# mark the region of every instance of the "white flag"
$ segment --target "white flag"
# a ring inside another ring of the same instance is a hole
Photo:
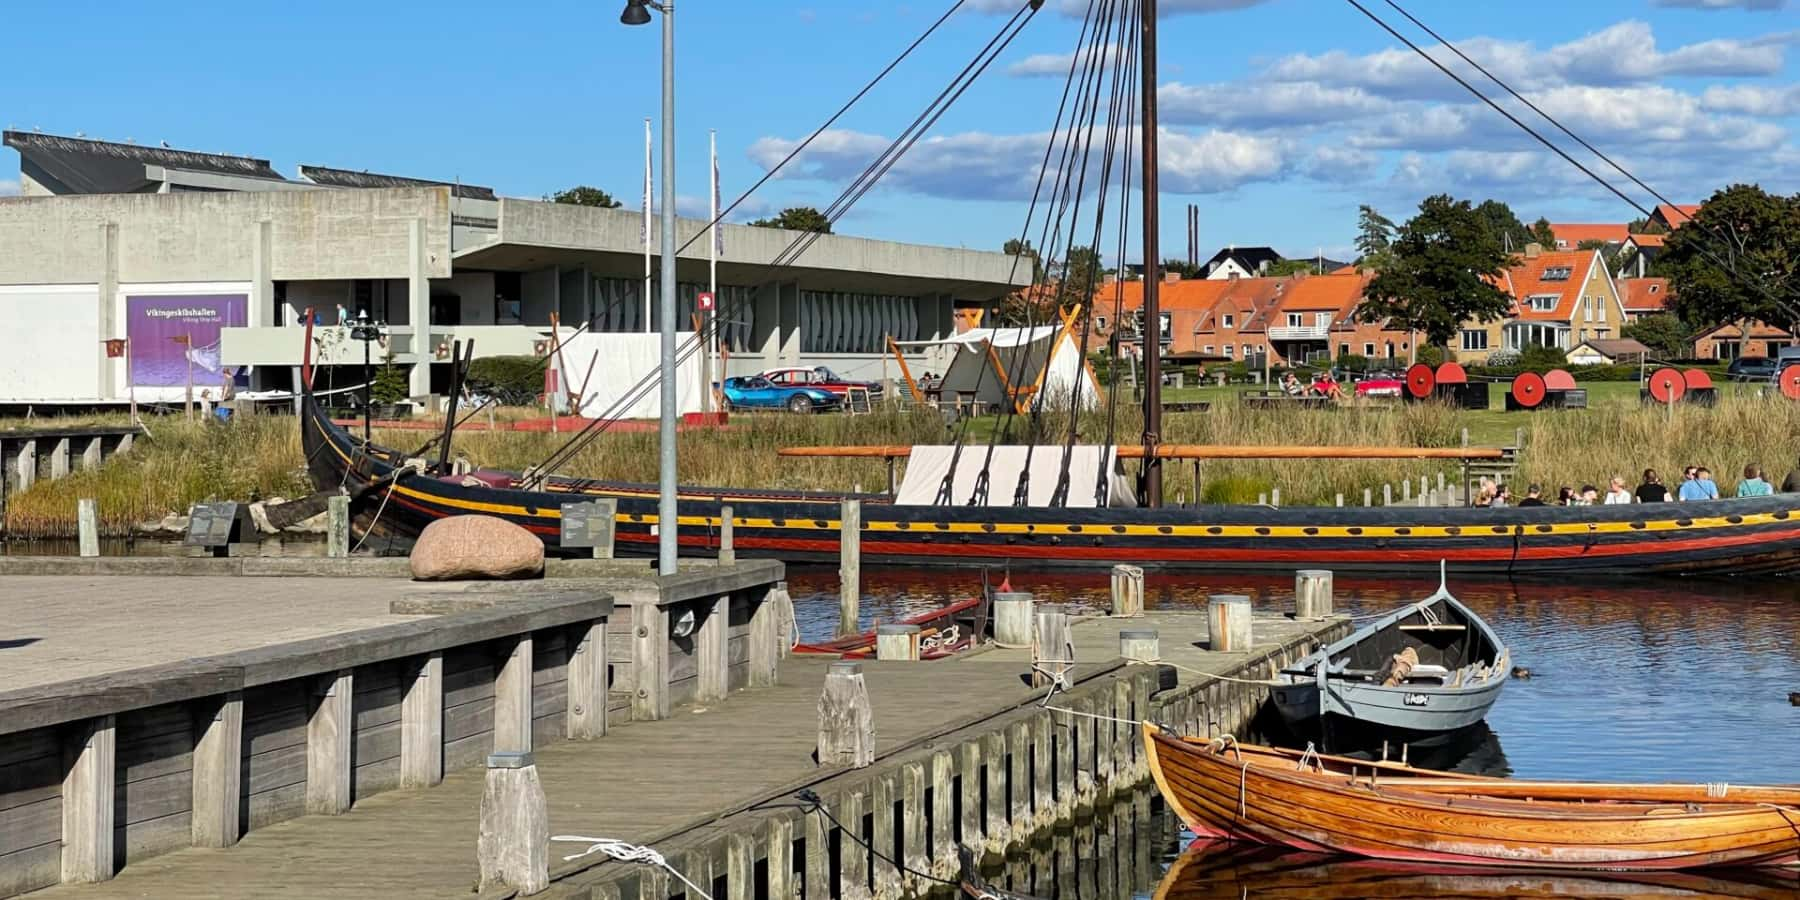
[[[712,218],[715,222],[712,226],[714,237],[714,257],[724,255],[723,231],[721,225],[717,222],[722,206],[720,196],[720,180],[719,176],[715,137],[711,147],[712,155]]]

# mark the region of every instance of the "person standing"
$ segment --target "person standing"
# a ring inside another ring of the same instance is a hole
[[[1756,464],[1745,465],[1743,480],[1737,485],[1736,496],[1740,498],[1771,496],[1774,492],[1773,486],[1763,479],[1760,466]]]
[[[1626,489],[1624,479],[1619,476],[1613,476],[1609,483],[1609,488],[1604,497],[1603,505],[1612,505],[1629,504],[1633,502],[1633,494]]]
[[[1638,503],[1665,502],[1669,499],[1669,491],[1661,482],[1660,477],[1653,468],[1647,468],[1643,474],[1643,483],[1635,490]]]
[[[1684,481],[1678,491],[1678,499],[1685,502],[1691,501],[1714,500],[1719,498],[1717,487],[1712,478],[1710,470],[1704,467],[1696,467],[1695,476],[1692,480]]]
[[[1541,485],[1532,482],[1528,487],[1526,496],[1518,502],[1517,506],[1521,508],[1530,507],[1542,507],[1547,505],[1541,497],[1542,491]]]

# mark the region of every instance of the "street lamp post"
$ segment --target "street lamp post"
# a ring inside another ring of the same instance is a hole
[[[660,324],[661,351],[660,378],[658,549],[660,573],[667,575],[677,572],[678,541],[676,423],[676,330],[677,304],[674,154],[674,48],[673,3],[668,0],[628,0],[620,18],[621,23],[632,26],[649,24],[651,8],[662,13],[662,180]]]

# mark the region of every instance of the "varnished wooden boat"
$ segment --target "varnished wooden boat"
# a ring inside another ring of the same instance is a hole
[[[1410,767],[1175,736],[1147,723],[1142,730],[1151,770],[1161,792],[1184,823],[1202,837],[1286,846],[1303,851],[1412,862],[1552,869],[1673,870],[1711,867],[1800,866],[1800,786],[1650,785],[1509,781],[1419,770]]]
[[[1175,860],[1154,893],[1153,900],[1241,900],[1245,896],[1271,900],[1549,900],[1553,898],[1592,898],[1596,900],[1674,900],[1680,898],[1730,898],[1734,900],[1787,900],[1800,895],[1800,872],[1771,869],[1715,869],[1703,871],[1591,872],[1399,863],[1302,852],[1282,847],[1196,840]]]
[[[931,640],[933,646],[920,652],[921,659],[942,658],[979,644],[986,634],[990,599],[985,595],[955,601],[943,607],[900,620],[893,624],[918,625],[921,629],[921,640]],[[876,631],[872,629],[853,636],[827,641],[795,644],[793,651],[802,654],[833,655],[848,659],[865,658],[873,654],[877,640]]]

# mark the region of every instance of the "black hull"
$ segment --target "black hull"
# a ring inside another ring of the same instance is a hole
[[[1120,562],[1166,569],[1288,570],[1312,566],[1348,571],[1435,572],[1441,559],[1460,572],[1552,577],[1573,574],[1636,576],[1654,573],[1765,573],[1800,569],[1800,494],[1691,504],[1485,509],[1418,507],[1306,507],[1216,506],[1169,509],[1068,509],[891,505],[881,496],[864,496],[862,554],[865,564],[1100,569]],[[376,547],[401,552],[430,521],[459,514],[490,514],[513,521],[538,535],[553,554],[559,551],[560,504],[596,497],[618,498],[617,553],[654,556],[658,515],[654,485],[560,479],[543,491],[466,485],[415,473],[387,481],[403,461],[396,452],[373,446],[368,453],[309,396],[301,420],[310,474],[318,489],[350,489],[358,531],[373,530]],[[706,556],[717,552],[720,505],[732,505],[737,555],[835,563],[839,553],[838,495],[717,488],[683,488],[679,541],[683,555]]]

